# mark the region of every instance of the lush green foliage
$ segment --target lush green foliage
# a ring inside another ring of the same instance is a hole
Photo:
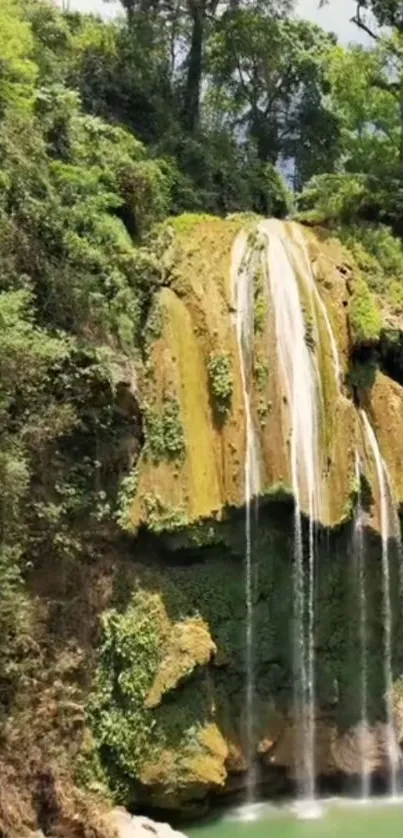
[[[321,219],[338,217],[345,220],[357,217],[373,221],[381,220],[393,226],[394,230],[401,235],[403,231],[403,111],[401,105],[403,93],[403,27],[400,2],[394,0],[358,0],[355,21],[357,25],[372,35],[371,47],[365,48],[356,46],[346,50],[339,46],[333,49],[326,72],[332,104],[332,110],[339,127],[339,155],[336,175],[333,180],[326,174],[323,179],[316,177],[303,197],[304,208],[316,208],[318,199]],[[375,27],[373,17],[367,13],[370,8],[379,23],[392,28],[384,30]]]
[[[388,31],[377,32],[370,48],[343,48],[317,27],[290,16],[292,2],[223,2],[186,0],[179,4],[122,0],[125,17],[112,23],[77,13],[62,14],[50,0],[0,0],[0,704],[3,716],[13,717],[13,697],[21,675],[25,651],[36,644],[33,623],[34,600],[26,591],[54,567],[54,575],[106,560],[122,529],[129,531],[139,455],[172,460],[179,473],[186,440],[178,401],[168,396],[160,407],[145,406],[141,420],[136,401],[137,364],[149,375],[150,345],[164,333],[163,314],[156,291],[170,282],[175,269],[162,255],[177,231],[184,233],[205,214],[254,213],[288,216],[296,202],[307,218],[327,224],[347,243],[362,275],[352,273],[349,317],[354,344],[365,348],[350,373],[351,386],[368,389],[377,363],[388,357],[402,375],[401,333],[381,334],[380,302],[392,319],[403,311],[403,136],[403,57],[401,3],[396,0],[361,0],[357,20],[361,26],[367,8]],[[131,596],[107,611],[102,621],[99,665],[90,714],[98,746],[92,765],[81,763],[81,780],[104,777],[126,802],[151,760],[164,762],[168,751],[168,780],[180,788],[187,751],[202,753],[198,734],[211,713],[213,680],[218,711],[230,716],[234,702],[243,703],[245,600],[239,561],[243,555],[242,522],[206,522],[189,529],[185,506],[164,504],[153,487],[143,499],[153,536],[170,535],[170,547],[209,548],[209,561],[171,568],[170,580],[145,579],[138,590],[131,575]],[[256,533],[257,568],[262,597],[255,592],[257,691],[264,700],[290,691],[289,630],[290,599],[288,535],[270,525]],[[194,616],[198,609],[209,622],[223,663],[181,686],[180,709],[173,699],[151,712],[144,705],[165,648],[170,621]],[[345,640],[341,591],[346,583],[343,562],[326,552],[318,597],[326,601],[330,615],[318,607],[319,696],[327,705],[334,701],[333,685],[352,677],[343,670]],[[212,401],[219,422],[229,415],[234,384],[230,358],[216,341],[207,362]],[[257,340],[263,339],[268,318],[263,275],[255,271],[254,324]],[[263,426],[271,407],[264,396],[270,371],[263,356],[256,355],[253,372],[261,398],[255,409]],[[280,484],[273,490],[277,501],[289,491]],[[300,195],[297,203],[282,173]],[[308,321],[306,340],[312,344],[313,333]],[[381,582],[374,576],[376,604]],[[53,643],[45,629],[45,646]],[[351,715],[350,704],[339,712]]]
[[[223,125],[234,127],[241,123],[254,142],[259,159],[275,163],[280,155],[294,161],[295,184],[303,183],[314,171],[329,171],[338,148],[338,123],[326,106],[325,96],[326,88],[325,68],[333,45],[332,39],[316,27],[300,20],[290,20],[268,16],[257,3],[223,17],[211,40],[209,60],[210,72],[215,83],[209,95]]]
[[[366,224],[360,224],[340,225],[336,227],[337,236],[347,245],[363,275],[370,289],[381,296],[391,313],[398,315],[403,312],[403,248],[400,240],[392,234],[390,229],[382,225]]]
[[[230,359],[226,354],[218,353],[212,353],[209,359],[208,368],[211,390],[214,401],[214,405],[219,415],[225,418],[230,410],[233,387],[233,378]]]
[[[125,440],[132,434],[136,421],[133,409],[122,409],[123,396],[133,375],[133,359],[140,350],[142,319],[159,274],[150,257],[137,245],[140,239],[169,209],[170,181],[167,167],[149,158],[142,144],[128,131],[83,111],[78,93],[67,86],[67,71],[63,64],[73,37],[66,20],[50,5],[22,0],[6,0],[1,9],[0,42],[1,55],[0,88],[0,416],[0,492],[1,514],[0,569],[0,680],[5,696],[19,668],[9,669],[18,620],[26,615],[20,580],[48,558],[74,560],[96,550],[93,533],[112,526],[118,484],[130,461]]]
[[[363,277],[357,277],[354,282],[353,292],[351,296],[349,307],[349,319],[352,333],[353,343],[360,345],[367,345],[375,343],[379,340],[382,322],[381,314],[373,295]]]
[[[166,648],[172,666],[180,666],[181,650],[170,645],[170,625],[161,594],[139,588],[134,594],[125,610],[112,609],[103,616],[100,662],[89,712],[97,746],[110,773],[110,785],[119,799],[126,803],[130,802],[134,783],[138,781],[147,782],[147,776],[159,775],[161,783],[173,789],[180,784],[182,772],[186,772],[186,756],[203,751],[197,740],[207,711],[207,701],[202,678],[183,686],[180,713],[173,703],[165,703],[153,710],[147,708],[147,699]],[[181,591],[168,585],[167,595],[175,596],[175,611],[179,612],[184,600]]]
[[[178,400],[168,396],[164,401],[161,413],[151,409],[146,409],[145,414],[145,437],[148,451],[154,459],[158,460],[162,458],[180,458],[184,454],[185,446],[184,434],[181,422],[180,411],[180,406]]]

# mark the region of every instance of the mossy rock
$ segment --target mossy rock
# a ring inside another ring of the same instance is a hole
[[[196,618],[174,624],[166,645],[166,652],[159,666],[152,684],[144,703],[145,708],[153,708],[159,705],[164,695],[177,686],[179,682],[190,675],[194,670],[196,666],[204,666],[208,664],[212,656],[216,651],[216,647],[210,636],[208,627],[202,619]]]
[[[381,312],[374,296],[371,292],[365,280],[362,276],[358,276],[354,280],[352,293],[349,304],[349,316],[352,340],[355,345],[370,345],[379,342],[382,326],[382,319]]]

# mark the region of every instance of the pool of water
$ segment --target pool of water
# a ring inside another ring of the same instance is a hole
[[[252,806],[229,810],[187,829],[186,834],[191,838],[403,838],[403,797],[397,801],[374,799],[367,803],[358,800],[336,799],[322,801],[311,807],[298,804],[277,807],[266,804],[256,804]]]

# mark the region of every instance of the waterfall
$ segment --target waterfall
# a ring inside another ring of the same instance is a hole
[[[320,489],[318,409],[319,384],[317,366],[306,341],[306,327],[297,275],[289,256],[281,222],[266,221],[260,223],[259,230],[266,240],[266,257],[267,277],[274,308],[278,354],[284,378],[291,417],[291,474],[295,505],[294,522],[294,566],[293,570],[295,611],[294,619],[294,711],[298,734],[296,760],[297,776],[301,777],[300,784],[300,796],[309,800],[315,799],[315,704],[314,657],[315,522],[318,518],[320,507]],[[302,505],[309,516],[308,578],[305,584],[302,526]],[[300,761],[302,755],[302,771]]]
[[[250,243],[246,232],[239,233],[232,248],[231,275],[234,323],[238,347],[245,425],[244,494],[245,513],[246,691],[247,800],[250,804],[254,801],[256,781],[254,769],[255,757],[254,717],[255,707],[254,636],[254,591],[252,533],[252,503],[261,491],[259,439],[252,411],[254,334],[254,280],[263,270],[271,303],[270,309],[276,338],[277,356],[290,422],[289,457],[294,504],[293,601],[293,688],[295,743],[295,771],[299,787],[299,798],[305,801],[316,801],[315,593],[317,570],[316,524],[323,519],[325,499],[323,495],[320,418],[323,393],[318,359],[323,359],[323,348],[320,344],[321,335],[327,334],[326,346],[330,351],[325,360],[329,367],[332,360],[337,397],[341,396],[341,370],[336,341],[325,305],[318,290],[302,233],[291,224],[292,234],[282,221],[260,221],[256,229],[262,240],[256,248]],[[379,488],[380,525],[382,544],[383,651],[386,719],[386,745],[391,797],[397,794],[398,751],[393,726],[392,619],[389,541],[395,534],[396,517],[388,472],[380,452],[374,431],[365,412],[361,411],[362,423],[375,466]],[[359,732],[361,797],[367,799],[370,793],[370,767],[367,756],[370,729],[368,716],[369,700],[368,686],[369,666],[367,583],[364,533],[365,517],[361,494],[362,461],[356,451],[357,506],[354,527],[354,554],[356,563],[358,598],[360,710]],[[304,515],[307,522],[307,538],[303,526]]]
[[[251,380],[251,364],[254,334],[254,318],[253,255],[248,251],[247,236],[241,232],[234,242],[231,261],[231,280],[233,301],[236,311],[235,323],[239,355],[246,431],[244,471],[245,527],[245,562],[246,566],[245,579],[246,609],[246,729],[248,770],[247,787],[248,803],[253,802],[255,791],[255,777],[253,768],[254,756],[254,744],[253,725],[255,692],[253,650],[253,588],[252,565],[251,524],[251,501],[258,496],[260,486],[258,446],[252,418],[248,386]]]
[[[338,391],[339,390],[341,381],[341,369],[338,351],[336,341],[328,313],[325,305],[321,297],[316,284],[306,243],[303,232],[298,225],[293,225],[294,238],[301,249],[303,256],[304,271],[309,279],[312,292],[317,302],[327,330],[332,356],[335,380]]]
[[[380,522],[382,546],[383,607],[384,633],[384,662],[385,700],[387,731],[387,750],[389,766],[389,792],[392,797],[397,797],[397,783],[398,749],[394,731],[393,708],[392,642],[392,619],[390,573],[389,552],[389,540],[393,535],[394,511],[391,507],[388,485],[390,481],[386,466],[381,455],[374,431],[365,412],[361,411],[363,423],[373,456],[376,468],[380,500]]]
[[[359,454],[356,450],[356,477],[358,492],[356,511],[354,525],[354,550],[357,566],[357,577],[359,597],[359,636],[360,658],[360,724],[359,733],[361,794],[362,800],[367,800],[370,793],[370,772],[366,755],[369,728],[368,723],[368,656],[367,617],[367,607],[364,542],[364,511],[362,506],[361,487],[361,468]]]

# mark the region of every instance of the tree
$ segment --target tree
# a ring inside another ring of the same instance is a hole
[[[0,703],[8,697],[20,668],[7,666],[17,635],[16,622],[24,600],[23,576],[45,556],[54,562],[77,561],[90,550],[87,532],[105,520],[112,527],[119,478],[128,464],[128,453],[122,442],[131,420],[118,409],[118,384],[140,349],[141,327],[154,285],[159,279],[158,268],[138,243],[169,210],[171,174],[169,163],[151,159],[142,143],[126,128],[84,112],[78,91],[68,86],[79,21],[63,17],[56,9],[40,0],[6,0],[1,9],[0,46],[2,54],[0,76],[0,580]]]
[[[396,101],[399,112],[400,131],[398,169],[397,176],[403,185],[403,6],[401,0],[354,0],[355,6],[355,13],[351,19],[355,24],[371,38],[374,43],[382,48],[383,56],[383,65],[382,72],[368,80],[369,86],[376,86],[389,91]],[[320,5],[328,4],[329,0],[321,0]],[[387,27],[386,31],[381,27]]]
[[[356,5],[356,11],[353,19],[355,23],[366,31],[371,37],[375,37],[375,33],[363,15],[364,10],[370,10],[374,15],[380,26],[389,26],[403,33],[403,10],[401,0],[357,0]]]
[[[338,126],[326,102],[327,87],[325,69],[334,41],[317,27],[306,22],[267,16],[255,7],[227,12],[217,26],[209,47],[209,68],[212,82],[211,95],[222,115],[222,121],[244,142],[252,142],[255,146],[259,160],[274,163],[281,159],[292,159],[295,164],[297,185],[301,183],[315,170],[331,167],[337,153]]]

